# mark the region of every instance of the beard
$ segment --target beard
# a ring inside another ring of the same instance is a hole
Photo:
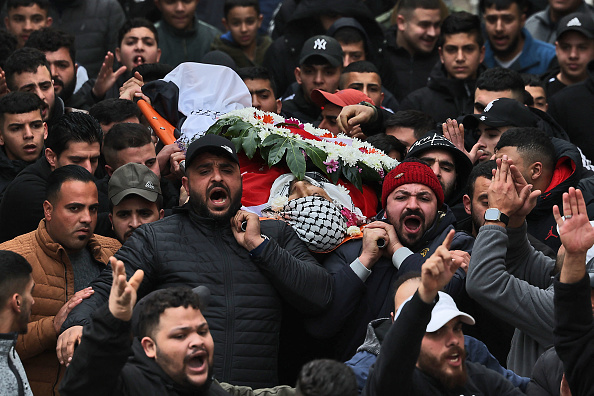
[[[428,228],[425,216],[423,212],[419,210],[405,209],[401,214],[400,218],[398,219],[393,218],[390,213],[386,211],[386,213],[389,223],[393,225],[399,240],[403,245],[414,251],[416,246],[422,239]],[[404,229],[404,221],[405,217],[415,215],[419,217],[420,221],[419,226],[420,230],[415,236],[408,235]]]
[[[173,381],[184,389],[194,391],[204,390],[209,388],[212,382],[213,376],[213,365],[211,360],[208,365],[207,375],[204,382],[199,384],[191,381],[185,373],[185,366],[188,362],[189,355],[185,356],[182,367],[184,370],[180,372],[173,372],[174,368],[179,366],[172,356],[170,356],[156,345],[156,358],[155,360],[161,368]]]
[[[65,83],[60,79],[56,77],[55,79],[54,77],[54,84],[62,87],[61,91],[58,95],[63,101],[67,101],[72,95],[76,86],[76,78],[75,78],[67,84],[63,84]]]
[[[31,311],[31,307],[29,306],[23,306],[20,314],[17,320],[18,326],[18,333],[21,334],[26,334],[28,330],[28,324],[30,320]]]
[[[466,353],[464,349],[458,346],[453,346],[438,358],[421,350],[418,360],[418,366],[421,371],[435,379],[447,389],[454,389],[463,386],[467,380],[467,374],[465,361],[466,359]],[[446,356],[456,352],[457,352],[462,360],[462,365],[456,368],[452,367],[453,371],[448,369],[449,367],[446,361]]]
[[[472,227],[473,227],[472,231],[475,235],[478,234],[479,229],[484,225],[484,215],[483,213],[483,218],[479,217],[475,212],[476,211],[471,210],[471,215]]]
[[[517,48],[520,40],[520,34],[519,34],[511,41],[509,46],[506,48],[502,50],[498,50],[494,47],[492,46],[495,56],[499,58],[504,57],[508,55],[513,53]]]
[[[197,192],[193,191],[190,192],[190,205],[194,212],[200,216],[214,220],[223,223],[229,223],[230,219],[234,216],[241,207],[242,189],[242,185],[233,196],[227,186],[222,183],[213,183],[207,190],[204,197]],[[227,197],[230,201],[229,207],[224,211],[213,211],[209,209],[206,201],[210,195],[210,191],[217,187],[225,190],[227,194]]]

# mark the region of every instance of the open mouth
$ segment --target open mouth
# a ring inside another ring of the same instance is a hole
[[[216,207],[224,207],[226,204],[229,197],[227,192],[224,188],[218,187],[214,187],[210,192],[209,198],[212,204]]]
[[[138,66],[143,64],[147,62],[146,61],[144,57],[140,55],[137,55],[137,56],[133,58],[133,62],[135,66]]]
[[[186,357],[186,364],[187,368],[194,372],[203,372],[207,370],[207,361],[206,356],[207,358],[206,352],[202,351],[195,353]]]
[[[462,359],[459,353],[453,353],[455,354],[448,355],[446,359],[447,363],[453,366],[458,366],[462,363]]]
[[[419,231],[422,223],[420,218],[418,216],[415,215],[411,216],[406,216],[403,223],[406,230],[411,233],[415,233]]]

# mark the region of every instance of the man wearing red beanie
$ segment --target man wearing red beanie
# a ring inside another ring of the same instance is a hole
[[[324,338],[331,338],[338,354],[337,358],[349,359],[365,339],[367,323],[376,318],[389,317],[393,309],[393,285],[400,276],[411,271],[420,272],[422,264],[441,244],[450,230],[454,228],[455,217],[445,202],[441,184],[429,166],[414,157],[401,163],[384,178],[382,193],[383,210],[376,217],[383,220],[371,223],[364,230],[362,239],[355,239],[343,244],[328,256],[323,266],[334,276],[334,297],[330,309],[307,324],[309,332]],[[467,252],[472,248],[473,238],[465,233],[457,233],[451,245],[452,257],[461,261],[464,268],[470,260],[470,256]],[[446,288],[447,293],[455,296],[463,290],[465,273],[461,268]]]

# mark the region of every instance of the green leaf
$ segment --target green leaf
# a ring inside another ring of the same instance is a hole
[[[208,134],[221,134],[221,132],[226,126],[234,124],[236,122],[242,120],[238,117],[226,117],[228,118],[223,118],[218,120],[212,125],[209,128],[206,132]]]
[[[306,144],[305,149],[306,153],[315,166],[321,170],[325,174],[327,174],[326,165],[322,162],[327,159],[327,154],[322,150],[312,145]]]
[[[282,144],[288,138],[275,134],[271,134],[262,142],[262,146],[266,147],[268,146],[272,146],[278,144]]]
[[[302,151],[302,145],[297,141],[291,141],[297,144],[292,144],[287,148],[286,157],[286,161],[289,168],[294,176],[299,180],[303,180],[305,175],[306,167],[306,161]]]
[[[232,138],[230,139],[233,144],[235,145],[235,149],[237,153],[241,152],[242,142],[243,144],[243,138],[239,137],[235,137],[237,138]]]
[[[254,137],[252,133],[249,134],[249,135],[244,138],[243,137],[243,141],[242,145],[247,157],[251,159],[254,155],[258,147],[258,143],[256,138]]]
[[[225,134],[228,137],[241,137],[245,136],[248,130],[253,127],[251,124],[246,122],[242,120],[239,120],[228,128]]]
[[[362,191],[362,184],[361,175],[358,170],[357,167],[345,166],[342,168],[342,172],[347,179],[361,191]]]
[[[279,142],[279,143],[271,147],[271,149],[269,153],[268,161],[268,165],[271,167],[279,162],[284,156],[286,151],[286,150],[291,146],[285,143],[287,142]]]
[[[363,163],[364,162],[359,161],[357,165],[362,169],[361,176],[362,179],[368,181],[377,181],[377,182],[381,181],[381,178],[378,172],[372,168]]]

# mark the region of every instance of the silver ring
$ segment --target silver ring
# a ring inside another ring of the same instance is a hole
[[[571,213],[570,215],[566,215],[564,216],[565,220],[571,219],[572,217]]]

